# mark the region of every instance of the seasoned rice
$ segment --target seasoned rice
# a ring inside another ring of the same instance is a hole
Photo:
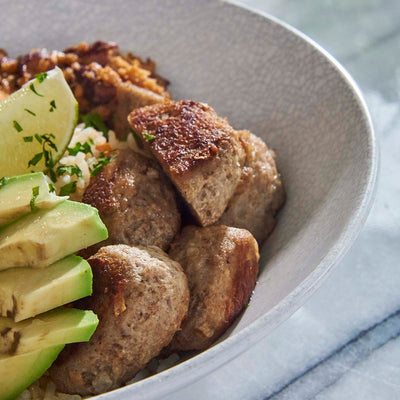
[[[99,158],[105,154],[115,155],[117,151],[128,147],[135,151],[145,156],[151,156],[143,150],[138,144],[133,134],[131,132],[125,141],[121,141],[117,139],[114,131],[108,131],[108,141],[102,132],[97,130],[92,127],[85,127],[85,124],[81,123],[75,129],[70,143],[68,148],[74,148],[79,143],[82,145],[90,146],[90,152],[80,151],[75,155],[69,155],[68,149],[55,166],[54,170],[61,166],[77,166],[83,175],[79,178],[77,175],[66,172],[57,177],[56,182],[52,182],[49,176],[47,181],[53,185],[57,194],[59,194],[62,187],[76,180],[76,191],[69,195],[71,200],[77,201],[81,201],[85,190],[89,183],[93,170],[98,162]]]

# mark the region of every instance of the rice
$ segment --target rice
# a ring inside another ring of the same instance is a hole
[[[121,147],[121,142],[116,139],[114,131],[109,131],[109,134],[112,138],[112,146],[107,140],[103,133],[91,127],[85,127],[85,124],[81,123],[74,130],[68,149],[74,149],[81,148],[76,154],[71,155],[71,151],[67,150],[52,170],[57,171],[66,171],[57,174],[56,181],[52,181],[48,173],[48,182],[53,185],[57,194],[62,194],[63,188],[76,181],[76,189],[69,193],[70,199],[76,201],[81,201],[84,192],[89,183],[93,171],[98,163],[100,157],[113,152]],[[78,167],[71,171],[69,168],[60,169],[60,167]],[[79,175],[75,172],[79,170]]]
[[[18,396],[16,400],[81,400],[82,397],[78,395],[73,395],[62,393],[57,391],[55,385],[50,378],[46,375],[44,375],[27,389]]]
[[[92,127],[85,127],[85,124],[81,123],[74,130],[71,141],[66,152],[52,170],[56,171],[60,171],[60,167],[78,167],[73,171],[80,171],[79,176],[74,172],[71,173],[68,168],[64,168],[65,172],[57,174],[55,182],[50,179],[50,175],[47,176],[49,184],[53,185],[57,194],[61,194],[66,185],[76,182],[76,189],[69,194],[71,200],[77,201],[81,201],[86,188],[89,184],[91,178],[96,170],[108,163],[105,159],[115,156],[118,150],[129,148],[136,152],[149,157],[148,153],[138,145],[137,141],[131,132],[125,141],[121,141],[117,139],[114,131],[108,131],[108,141],[102,132],[97,130]],[[77,149],[77,145],[83,150],[71,155],[71,149]]]

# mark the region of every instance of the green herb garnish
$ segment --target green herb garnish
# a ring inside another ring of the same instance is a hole
[[[156,137],[156,136],[149,134],[148,133],[144,131],[143,133],[142,131],[142,135],[144,136],[146,142],[149,142],[155,139]]]
[[[67,196],[70,194],[75,192],[76,190],[77,182],[75,181],[73,181],[61,187],[59,194],[61,196]]]
[[[33,116],[36,116],[36,114],[32,111],[26,108],[24,110]]]
[[[91,150],[90,144],[87,142],[82,143],[78,142],[73,148],[67,148],[68,154],[74,156],[79,152],[86,154],[90,153],[93,154]]]
[[[37,186],[32,188],[32,196],[30,201],[30,205],[31,211],[35,211],[37,208],[35,204],[37,198],[39,194],[39,186]]]
[[[41,137],[42,136],[36,133],[34,136],[39,143],[41,144],[43,141]]]
[[[25,136],[27,137],[23,137],[24,142],[32,142],[33,140],[33,136]]]
[[[33,83],[32,82],[29,86],[30,90],[32,90],[36,95],[40,97],[44,97],[45,96],[37,92]]]
[[[50,177],[54,183],[56,180],[56,174],[52,169],[55,164],[53,157],[52,150],[58,151],[57,147],[53,140],[55,139],[55,135],[51,133],[46,134],[35,134],[34,137],[42,146],[42,152],[37,154],[28,162],[28,166],[35,165],[44,157],[45,165],[49,171]]]
[[[37,153],[28,163],[28,169],[31,165],[34,166],[41,160],[43,156],[43,152],[41,153]]]
[[[55,188],[53,184],[51,183],[48,184],[49,190],[50,193],[54,193],[55,192]]]
[[[75,174],[78,178],[82,178],[82,171],[78,166],[74,165],[62,165],[57,168],[56,173],[59,176],[64,175],[62,174],[67,173],[71,175],[71,176]]]
[[[35,78],[40,82],[38,83],[41,83],[46,79],[48,75],[47,72],[42,72],[44,73],[40,73],[36,75],[35,74]]]
[[[24,130],[23,129],[19,123],[17,121],[13,120],[13,124],[14,128],[18,131],[16,132],[20,132]]]
[[[114,155],[107,157],[103,154],[105,153],[101,153],[99,159],[98,157],[98,162],[94,165],[92,170],[91,171],[91,176],[93,177],[97,175],[103,168],[113,160],[115,159],[116,155]]]
[[[55,183],[57,181],[57,177],[55,172],[53,168],[49,168],[48,171],[49,176],[53,183]]]
[[[99,131],[101,131],[106,139],[108,140],[108,134],[109,130],[105,124],[102,120],[98,113],[91,113],[93,114],[80,115],[80,119],[85,125],[85,127],[92,127]]]
[[[55,100],[52,100],[50,103],[50,107],[49,111],[52,112],[57,108],[56,105]]]
[[[57,152],[58,150],[56,145],[53,141],[52,139],[55,139],[55,135],[50,133],[51,134],[45,134],[41,135],[42,141],[43,139],[44,144],[46,144],[51,148],[55,150]]]

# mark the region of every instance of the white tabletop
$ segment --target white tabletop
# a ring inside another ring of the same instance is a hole
[[[356,243],[316,294],[288,320],[258,344],[236,359],[205,378],[171,396],[170,399],[286,399],[291,400],[314,399],[336,399],[369,400],[400,399],[400,161],[400,2],[396,0],[303,0],[241,0],[249,7],[274,15],[301,30],[321,45],[343,64],[360,86],[369,107],[380,143],[381,161],[376,202],[365,226]]]

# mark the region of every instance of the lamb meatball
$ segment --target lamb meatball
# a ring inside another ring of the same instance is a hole
[[[277,170],[274,159],[275,155],[260,138],[247,131],[239,131],[239,137],[246,153],[246,157],[245,162],[240,180],[233,195],[229,201],[228,206],[219,220],[216,224],[221,224],[250,230],[260,245],[274,229],[276,222],[275,215],[279,209],[283,206],[285,199],[285,194],[280,176]]]
[[[211,225],[218,220],[224,211],[230,198],[233,194],[240,178],[245,155],[236,131],[231,127],[225,119],[218,117],[215,111],[207,105],[193,101],[185,100],[163,104],[156,104],[133,110],[128,117],[131,126],[160,163],[163,169],[180,192],[199,224],[203,226]]]
[[[102,171],[92,179],[83,196],[83,202],[95,207],[99,210],[99,214],[108,229],[109,235],[108,239],[93,247],[86,250],[82,255],[87,256],[92,254],[103,245],[115,244],[141,245],[145,246],[154,245],[167,250],[171,241],[180,229],[180,215],[177,208],[175,192],[168,180],[155,161],[131,150],[127,149],[120,153],[116,159],[104,167]]]
[[[248,302],[255,285],[257,276],[259,255],[257,242],[247,230],[223,226],[198,227],[192,226],[186,226],[179,237],[171,246],[170,257],[181,264],[188,279],[190,294],[190,302],[188,316],[184,322],[180,331],[176,333],[168,349],[172,351],[191,350],[203,350],[207,348],[225,332]]]
[[[93,295],[74,304],[79,308],[92,310],[99,316],[99,325],[89,342],[68,345],[50,369],[50,374],[58,389],[63,392],[82,395],[92,395],[102,393],[119,387],[125,384],[169,343],[180,325],[188,310],[189,296],[187,281],[180,265],[168,258],[167,254],[155,246],[147,248],[118,245],[104,247],[88,260],[93,270]]]

